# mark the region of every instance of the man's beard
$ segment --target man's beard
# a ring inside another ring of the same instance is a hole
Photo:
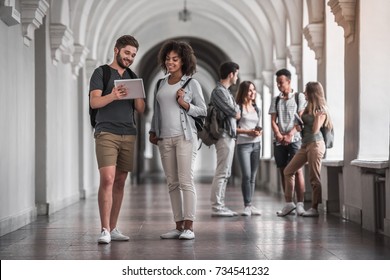
[[[116,60],[118,64],[121,68],[126,69],[129,65],[130,67],[130,62],[127,66],[122,62],[123,60],[120,54],[118,53],[116,57]]]

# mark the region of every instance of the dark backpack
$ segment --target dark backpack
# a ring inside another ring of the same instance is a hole
[[[196,117],[190,116],[194,119],[196,127],[198,132],[203,130],[204,124],[204,117]],[[184,89],[188,84],[191,80],[193,78],[188,78],[181,88]],[[164,78],[157,80],[157,89],[159,89],[161,83]]]
[[[218,109],[210,103],[207,110],[207,117],[206,115],[205,120],[202,131],[198,131],[198,138],[202,140],[202,141],[206,146],[210,146],[217,143],[217,142],[222,135],[224,130],[223,127],[223,122],[224,121],[219,118]]]
[[[111,77],[111,72],[110,68],[106,63],[105,65],[101,65],[100,68],[102,68],[103,72],[103,83],[102,96],[106,95],[105,91],[106,91],[108,83]],[[99,109],[92,109],[90,105],[90,102],[88,102],[89,104],[89,108],[90,122],[92,127],[95,128],[96,124],[96,117],[98,110]],[[130,68],[126,68],[126,70],[132,79],[136,79],[138,77],[137,76]],[[89,94],[89,100],[90,98],[90,92]]]

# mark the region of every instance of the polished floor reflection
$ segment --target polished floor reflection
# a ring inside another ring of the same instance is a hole
[[[355,260],[390,259],[390,238],[361,229],[359,225],[345,221],[335,216],[321,214],[320,218],[307,218],[292,216],[285,218],[277,217],[275,213],[282,205],[282,198],[256,191],[253,204],[262,211],[262,215],[249,217],[240,216],[227,218],[211,217],[209,199],[210,184],[198,184],[198,211],[195,227],[196,240],[160,240],[159,235],[173,228],[169,199],[165,184],[145,184],[126,187],[126,192],[119,223],[120,230],[131,236],[130,242],[112,242],[108,245],[98,245],[99,220],[96,196],[70,206],[48,217],[39,217],[38,220],[16,231],[0,237],[0,259],[5,260],[17,259],[26,260],[33,259],[86,260],[109,259],[121,260],[142,259],[170,260],[175,259],[185,260],[192,259],[203,260],[207,259],[218,260],[250,259],[265,260],[336,260],[340,259]],[[241,191],[239,187],[229,186],[226,194],[228,206],[237,211],[243,211]]]

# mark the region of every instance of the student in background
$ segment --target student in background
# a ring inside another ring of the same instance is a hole
[[[324,126],[330,129],[333,127],[326,102],[322,85],[318,82],[308,82],[306,86],[304,94],[308,102],[302,116],[303,126],[303,131],[302,146],[287,166],[284,171],[286,185],[285,196],[286,204],[281,212],[286,213],[295,207],[293,200],[293,196],[296,171],[300,169],[304,165],[308,163],[309,176],[312,189],[312,195],[311,208],[302,214],[303,217],[319,217],[318,206],[322,199],[322,191],[320,174],[322,159],[326,150],[324,140],[320,128]]]
[[[301,143],[301,137],[300,133],[296,128],[296,114],[301,115],[305,107],[305,96],[301,93],[295,93],[291,87],[291,74],[289,70],[285,69],[281,69],[276,72],[276,80],[277,86],[280,92],[278,96],[274,97],[269,108],[269,113],[271,116],[271,126],[274,133],[274,156],[276,164],[280,172],[283,190],[285,192],[284,169],[291,160],[295,154],[300,149]],[[296,183],[296,197],[297,203],[296,207],[288,213],[278,211],[276,215],[281,216],[289,214],[295,214],[295,208],[298,215],[302,215],[304,211],[304,201],[305,183],[302,169],[298,169],[295,177]]]
[[[217,158],[217,165],[211,188],[211,196],[212,216],[225,217],[230,217],[238,215],[238,213],[226,207],[225,202],[225,195],[227,183],[231,175],[231,170],[235,146],[237,120],[240,119],[240,110],[233,97],[229,89],[231,85],[235,85],[238,79],[239,65],[233,62],[225,62],[220,67],[220,79],[217,85],[211,93],[210,102],[217,110],[223,120],[223,133],[215,145]]]
[[[240,108],[241,113],[241,117],[237,122],[237,137],[236,154],[239,160],[242,177],[241,187],[244,201],[244,211],[242,212],[242,216],[260,215],[260,211],[252,205],[252,198],[254,193],[256,176],[260,161],[261,141],[262,130],[261,125],[261,112],[255,103],[256,95],[256,89],[254,84],[249,81],[242,81],[239,86],[238,92],[236,97],[236,101]]]

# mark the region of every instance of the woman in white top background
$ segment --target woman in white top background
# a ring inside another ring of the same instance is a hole
[[[244,210],[242,215],[246,216],[255,215],[260,215],[260,211],[252,205],[252,197],[254,192],[256,176],[259,165],[260,158],[262,129],[261,128],[261,113],[255,102],[256,96],[256,89],[254,84],[249,81],[244,81],[240,83],[236,99],[237,104],[240,106],[241,112],[241,118],[237,124],[237,141],[236,152],[240,165],[242,176],[242,183],[241,185],[244,203]]]

